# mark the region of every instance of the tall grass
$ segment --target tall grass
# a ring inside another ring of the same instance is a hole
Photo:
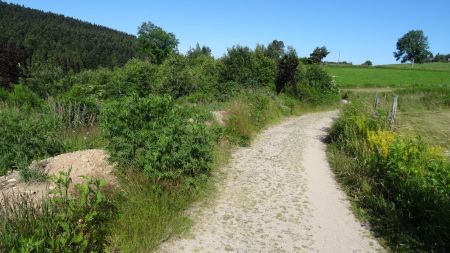
[[[389,130],[387,122],[387,113],[383,105],[376,112],[372,108],[372,99],[368,100],[353,100],[352,105],[345,108],[340,119],[335,122],[331,132],[331,143],[328,149],[329,159],[339,181],[347,191],[354,203],[358,214],[369,222],[376,233],[383,238],[392,250],[400,252],[409,251],[420,251],[445,252],[449,250],[448,239],[450,235],[450,217],[446,214],[450,208],[448,171],[450,171],[450,161],[442,154],[442,149],[427,144],[418,136],[404,136]],[[383,104],[389,105],[389,101]]]
[[[99,115],[99,109],[97,105],[92,103],[82,102],[78,101],[74,101],[56,100],[52,98],[49,98],[47,104],[48,108],[52,114],[55,118],[61,125],[71,129],[81,127],[94,127],[98,121]]]
[[[114,252],[143,252],[155,250],[164,241],[174,235],[180,234],[188,228],[191,222],[185,212],[201,195],[201,191],[205,190],[206,180],[201,181],[197,179],[195,183],[198,187],[194,188],[185,184],[175,184],[156,181],[150,179],[142,176],[142,172],[136,171],[128,171],[127,173],[120,176],[122,191],[116,196],[115,201],[119,204],[118,213],[118,217],[112,224],[110,240],[111,245],[110,250]]]

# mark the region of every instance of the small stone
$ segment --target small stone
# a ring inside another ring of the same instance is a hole
[[[191,123],[195,122],[194,121],[193,117],[192,119],[191,117],[188,121]]]
[[[17,182],[17,180],[13,178],[12,178],[8,180],[8,183],[12,183]]]

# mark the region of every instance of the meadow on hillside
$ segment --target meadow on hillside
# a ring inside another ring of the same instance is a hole
[[[431,63],[429,64],[415,64],[414,68],[408,68],[406,64],[396,65],[391,65],[371,67],[365,66],[351,66],[347,65],[343,66],[331,65],[326,66],[327,71],[334,77],[338,85],[343,88],[372,87],[391,87],[395,88],[414,87],[438,87],[450,85],[450,63]]]

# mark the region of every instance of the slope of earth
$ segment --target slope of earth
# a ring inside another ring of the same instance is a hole
[[[95,178],[103,178],[109,183],[116,184],[116,178],[111,174],[114,166],[107,161],[108,155],[105,151],[96,149],[90,149],[63,154],[34,163],[33,164],[45,174],[49,176],[57,176],[61,172],[68,172],[70,169],[70,176],[72,180],[71,186],[84,182],[83,176]],[[4,176],[0,177],[0,204],[3,196],[9,196],[13,194],[29,194],[37,198],[41,197],[47,194],[49,190],[53,188],[53,184],[49,180],[42,182],[36,182],[30,183],[20,182],[19,174],[17,170]]]

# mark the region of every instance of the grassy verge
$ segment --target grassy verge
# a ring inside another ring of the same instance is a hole
[[[426,112],[427,108],[448,110],[447,100],[440,95],[447,94],[439,90],[402,90],[400,96],[399,108],[400,122],[393,131],[388,130],[387,117],[387,109],[394,94],[386,94],[386,100],[382,97],[377,113],[373,109],[374,94],[350,94],[352,105],[344,109],[342,116],[335,124],[331,132],[331,143],[328,147],[328,157],[337,179],[351,199],[356,215],[370,224],[372,229],[382,242],[396,252],[445,252],[449,250],[447,239],[450,233],[450,223],[447,211],[450,207],[448,186],[449,182],[448,173],[450,169],[450,161],[433,140],[438,137],[442,129],[435,128],[433,133],[421,137],[422,129],[416,125],[413,129],[413,134],[405,133],[402,123],[409,115],[403,113],[407,111]],[[443,141],[443,145],[448,145],[449,139]]]
[[[450,88],[406,88],[404,89],[391,90],[389,91],[382,90],[367,92],[348,92],[347,96],[352,100],[363,100],[368,104],[373,103],[377,92],[380,99],[381,106],[389,107],[393,97],[399,96],[398,118],[395,127],[397,132],[401,135],[406,137],[410,136],[420,135],[424,141],[431,145],[436,145],[441,146],[448,150],[450,150],[450,118]]]

